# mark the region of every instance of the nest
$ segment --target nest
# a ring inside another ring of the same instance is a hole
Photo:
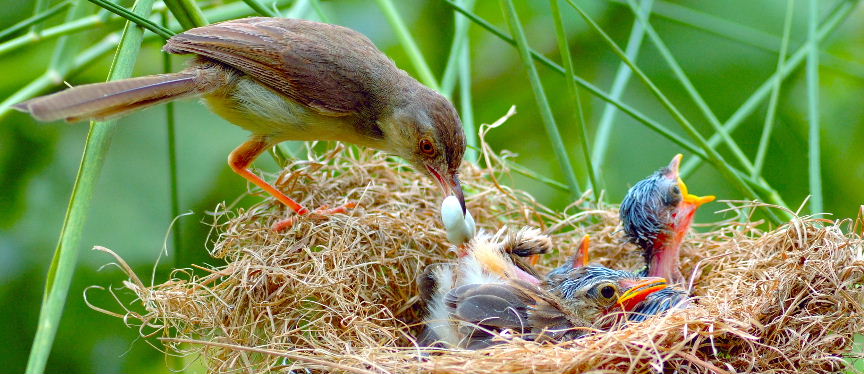
[[[800,217],[768,233],[739,217],[750,208],[729,204],[731,219],[710,225],[706,233],[691,233],[682,250],[682,273],[689,276],[695,302],[688,307],[610,332],[600,332],[558,345],[519,340],[480,351],[452,349],[424,350],[416,346],[422,313],[415,279],[428,264],[455,259],[437,214],[441,198],[437,187],[399,161],[374,152],[348,148],[335,150],[320,158],[295,164],[279,177],[277,185],[310,207],[356,201],[360,205],[347,215],[333,215],[328,221],[305,217],[286,232],[274,233],[269,227],[292,214],[270,199],[250,209],[221,209],[215,220],[211,256],[225,260],[226,266],[198,266],[206,275],[178,268],[164,284],[147,285],[115,254],[116,260],[128,277],[121,292],[109,288],[124,310],[118,313],[100,309],[139,329],[144,337],[156,337],[168,354],[199,355],[211,372],[341,372],[364,373],[480,373],[675,372],[829,372],[849,370],[854,336],[864,331],[862,241],[852,220],[836,221]],[[501,185],[497,180],[508,171],[504,161],[484,147],[487,164],[495,165],[495,171],[466,165],[462,175],[469,207],[481,229],[491,231],[538,227],[551,235],[555,250],[541,261],[542,271],[557,266],[574,251],[585,232],[592,235],[592,261],[616,268],[633,269],[641,262],[637,248],[623,242],[616,207],[579,200],[562,213],[548,210],[525,193]],[[715,203],[702,209],[717,209],[722,205]]]

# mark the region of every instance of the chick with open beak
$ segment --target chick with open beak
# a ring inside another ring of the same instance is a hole
[[[668,165],[637,183],[629,190],[620,207],[620,216],[627,239],[642,248],[646,266],[642,275],[663,277],[677,283],[684,281],[679,269],[679,250],[682,242],[691,225],[696,210],[702,205],[715,200],[714,196],[698,196],[690,194],[679,174],[679,167],[683,155],[677,154]]]

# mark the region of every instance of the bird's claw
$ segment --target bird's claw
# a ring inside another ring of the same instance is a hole
[[[288,229],[294,226],[302,216],[318,221],[322,221],[328,219],[330,215],[337,214],[347,214],[349,210],[354,208],[357,206],[357,202],[352,201],[335,208],[330,208],[329,205],[323,205],[313,211],[309,211],[307,210],[301,214],[295,215],[287,219],[276,222],[272,227],[273,231],[280,232]]]

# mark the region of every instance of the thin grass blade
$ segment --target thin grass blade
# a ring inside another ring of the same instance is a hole
[[[266,7],[257,0],[242,0],[257,13],[263,16],[274,17],[279,17],[279,15],[272,9]]]
[[[43,373],[51,350],[77,261],[81,237],[87,217],[97,181],[106,157],[111,137],[115,129],[114,121],[92,122],[77,177],[75,182],[58,244],[47,278],[43,302],[38,320],[37,330],[26,369],[26,373]],[[135,26],[130,22],[123,33],[109,76],[109,81],[130,77],[143,39],[144,30]],[[146,16],[150,13],[154,0],[137,0],[132,12],[140,16]]]
[[[583,78],[575,75],[571,75],[571,79],[575,80],[577,84],[584,88],[601,99],[617,107],[617,108],[637,121],[690,152],[700,158],[706,158],[705,154],[697,147],[677,134],[668,129],[658,122],[652,119],[620,100],[613,99],[608,93],[595,86]],[[515,40],[506,33],[502,31],[487,21],[457,4],[451,0],[443,0],[447,4],[470,19],[474,23],[511,45],[516,45]],[[531,57],[559,74],[566,76],[565,69],[559,65],[536,51],[529,49]]]
[[[516,11],[511,0],[500,0],[503,13],[512,33],[515,37],[517,49],[528,76],[546,131],[552,145],[553,151],[569,186],[571,195],[575,198],[582,194],[571,162],[568,155],[553,115],[531,55],[523,29]]]
[[[574,114],[576,125],[578,129],[580,149],[582,150],[587,175],[596,201],[599,202],[600,198],[600,188],[597,183],[597,177],[594,170],[589,149],[586,125],[581,102],[576,84],[572,79],[565,79],[567,82],[568,91],[575,109]],[[574,75],[574,67],[564,24],[559,5],[559,0],[550,0],[550,2],[557,38],[559,48],[559,52],[562,57],[562,63],[565,69],[565,76],[570,76]]]
[[[441,80],[441,93],[446,97],[451,97],[456,85],[460,61],[463,51],[467,49],[462,47],[469,41],[467,35],[470,23],[467,18],[454,11],[454,22],[455,28],[446,65]],[[461,0],[459,4],[469,10],[473,10],[475,0]]]
[[[31,26],[35,27],[40,26],[43,21],[55,15],[60,13],[73,4],[72,0],[68,0],[57,4],[49,9],[39,12],[33,16],[23,20],[11,26],[4,30],[0,31],[0,39],[5,39],[5,38]],[[36,9],[39,10],[39,6],[37,5]]]
[[[137,15],[123,7],[107,0],[89,0],[90,2],[99,6],[119,16],[137,24],[138,25],[158,35],[164,39],[168,39],[174,35],[174,32],[148,19],[148,18]]]
[[[437,91],[440,91],[440,87],[431,70],[426,60],[423,56],[413,37],[412,37],[401,16],[395,8],[392,0],[376,0],[401,43],[418,74],[418,80],[425,85]]]
[[[592,149],[592,158],[593,166],[598,169],[602,168],[605,161],[606,154],[609,147],[609,142],[617,111],[615,106],[611,103],[607,103],[599,120]],[[632,72],[626,63],[621,62],[617,68],[609,94],[612,99],[616,100],[620,100],[632,74]],[[626,50],[626,54],[632,61],[636,61],[641,47],[645,32],[642,23],[634,21],[628,39]],[[643,0],[639,12],[647,17],[652,11],[654,0]]]
[[[776,80],[783,80],[796,69],[804,60],[814,44],[809,40],[798,49],[785,63],[782,71],[776,72],[763,83],[730,117],[723,126],[727,132],[732,133],[748,116],[754,112],[769,95]],[[817,41],[821,42],[846,20],[856,8],[859,1],[840,1],[836,8],[831,11],[819,28],[817,34]],[[701,159],[691,158],[681,166],[681,175],[685,178],[697,169],[702,163]],[[719,134],[713,134],[708,141],[709,145],[716,146],[721,140]]]
[[[190,29],[196,27],[204,26],[208,24],[207,18],[198,6],[196,5],[194,0],[163,0],[168,9],[184,29]]]
[[[808,152],[809,158],[809,184],[811,197],[810,202],[811,214],[823,213],[823,202],[821,172],[820,135],[819,66],[819,41],[817,31],[819,12],[819,0],[809,0],[808,35],[808,39],[811,43],[807,58],[806,73],[809,132]]]
[[[760,177],[769,145],[777,108],[782,80],[777,79],[772,86],[764,124],[751,175],[751,177],[756,178]],[[778,55],[776,72],[781,72],[785,61],[791,34],[791,27],[794,11],[794,0],[787,0],[786,11],[784,20],[783,35],[781,43],[780,52]]]

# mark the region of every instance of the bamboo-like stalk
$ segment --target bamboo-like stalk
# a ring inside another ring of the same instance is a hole
[[[823,213],[823,202],[821,172],[820,131],[819,70],[819,40],[817,34],[817,30],[819,11],[819,5],[818,0],[809,0],[808,35],[808,40],[812,43],[808,52],[806,70],[809,135],[808,147],[810,200],[810,211],[814,214]]]
[[[598,123],[592,150],[592,163],[595,168],[601,169],[604,163],[615,118],[617,111],[615,106],[610,103],[606,103],[600,119]],[[645,32],[642,23],[638,22],[634,19],[625,50],[627,55],[632,61],[636,61],[641,47]],[[609,94],[614,100],[620,100],[632,74],[631,70],[625,63],[621,62],[617,68]],[[640,12],[646,16],[652,13],[654,0],[642,0]]]
[[[782,71],[773,73],[729,118],[722,127],[731,134],[748,116],[754,112],[769,95],[775,81],[784,79],[796,69],[805,59],[815,44],[809,39],[786,61]],[[853,1],[842,1],[826,18],[817,32],[816,40],[821,42],[850,15],[858,4],[858,0]],[[702,164],[702,160],[690,157],[681,167],[682,178],[688,176]],[[719,134],[714,134],[708,140],[708,145],[715,146],[721,141]]]
[[[541,82],[529,50],[528,44],[520,20],[511,0],[500,0],[501,7],[512,34],[515,36],[516,44],[523,65],[526,70],[543,123],[552,146],[553,151],[565,177],[570,190],[571,196],[575,198],[582,194],[571,163],[547,99]]]
[[[701,150],[687,140],[667,128],[658,122],[650,118],[622,101],[613,99],[609,94],[594,85],[583,78],[572,74],[570,78],[580,86],[584,88],[599,98],[613,105],[623,112],[652,130],[700,158],[708,157]],[[457,4],[451,0],[443,0],[447,4],[470,19],[474,23],[486,30],[507,43],[515,46],[516,42],[512,37],[499,29],[487,21]],[[559,65],[536,51],[529,49],[532,58],[556,72],[566,76],[565,69]]]
[[[137,15],[130,11],[108,0],[88,0],[91,2],[107,10],[135,23],[139,26],[151,31],[164,39],[167,39],[174,35],[174,32],[148,19],[148,18]]]
[[[726,179],[730,182],[748,199],[759,199],[758,195],[732,168],[714,148],[704,138],[660,90],[639,68],[628,59],[626,55],[595,21],[575,3],[571,0],[566,0],[604,40],[622,60],[626,62],[636,75],[660,101],[673,117],[707,155],[709,160]],[[777,224],[782,223],[780,219],[768,212],[769,218]]]
[[[168,102],[165,106],[166,122],[167,148],[169,178],[170,210],[172,219],[177,219],[180,215],[179,190],[179,180],[176,139],[176,127],[175,102]],[[173,228],[171,235],[174,249],[174,267],[178,269],[188,266],[186,261],[185,250],[182,244],[182,231],[179,221]],[[166,53],[162,55],[163,63],[163,73],[169,73],[173,72],[172,62],[170,54]],[[165,26],[168,22],[167,14],[162,14],[162,22]]]
[[[587,175],[596,201],[600,201],[600,188],[597,182],[597,177],[594,170],[588,143],[586,124],[577,86],[572,79],[565,79],[567,82],[567,86],[572,102],[575,107],[574,116],[579,135],[579,144],[582,151]],[[574,74],[574,68],[565,28],[559,5],[559,0],[550,0],[550,4],[554,21],[560,55],[562,56],[562,64],[565,69],[565,76],[570,76]]]
[[[774,83],[772,87],[762,133],[760,137],[760,141],[754,161],[753,169],[751,173],[751,177],[756,178],[760,176],[764,165],[765,158],[769,145],[776,114],[777,106],[779,99],[780,89],[782,81],[778,79]],[[786,11],[784,20],[783,35],[779,55],[778,53],[777,66],[774,72],[782,72],[791,34],[791,27],[794,11],[794,0],[787,0]]]
[[[770,53],[779,53],[782,42],[782,38],[752,27],[721,18],[693,9],[666,1],[659,0],[654,8],[652,14],[669,20],[673,22],[729,40],[741,43]],[[838,57],[828,51],[821,50],[820,55],[820,66],[825,67],[856,78],[864,79],[864,64]],[[629,0],[611,0],[620,3],[625,3]]]
[[[655,31],[648,18],[643,15],[634,0],[628,0],[628,4],[637,19],[644,27],[650,39],[685,90],[717,134],[719,134],[736,159],[744,166],[745,171],[752,171],[752,163],[738,145],[728,132],[723,129],[722,124],[715,114],[690,80],[668,47],[656,31]]]
[[[322,22],[327,23],[331,23],[330,19],[325,13],[321,5],[319,0],[311,0],[311,4],[315,11],[321,21]]]
[[[203,26],[208,24],[207,19],[199,7],[196,5],[194,0],[164,0],[166,6],[184,29],[188,29]]]
[[[478,151],[478,136],[475,123],[472,99],[472,87],[471,68],[470,45],[468,40],[466,39],[462,46],[463,50],[459,60],[459,77],[461,118],[466,135],[468,148],[466,149],[465,159],[476,164],[479,158]]]
[[[469,20],[456,12],[454,12],[454,31],[448,56],[444,71],[441,80],[441,93],[446,97],[450,98],[455,88],[462,54],[464,50],[468,50],[463,46],[468,43],[468,38]],[[475,0],[461,0],[461,5],[467,9],[473,10]]]
[[[266,7],[257,0],[242,0],[257,13],[264,16],[273,17],[278,17],[279,15],[273,10]]]
[[[115,126],[114,120],[105,122],[92,122],[77,177],[75,182],[57,247],[48,273],[43,301],[38,320],[37,330],[26,369],[26,373],[43,373],[51,350],[77,261],[81,237],[98,177],[101,171]],[[130,77],[143,39],[144,30],[134,26],[130,21],[125,29],[109,74],[109,81]],[[136,14],[146,16],[152,7],[154,0],[137,0],[133,10]]]
[[[437,91],[440,91],[440,87],[431,70],[426,60],[423,56],[413,37],[412,37],[401,16],[395,8],[392,0],[376,0],[376,1],[396,34],[418,74],[418,80],[425,85]]]
[[[30,27],[39,27],[43,21],[61,12],[73,4],[71,0],[67,0],[57,4],[46,10],[40,10],[39,4],[41,1],[36,6],[37,13],[33,16],[23,20],[1,31],[0,32],[0,39],[3,39],[24,29]],[[32,30],[39,31],[36,29],[30,29]]]

